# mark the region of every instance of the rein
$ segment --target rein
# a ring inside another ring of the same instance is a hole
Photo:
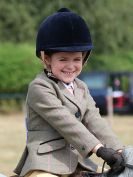
[[[128,168],[133,169],[133,165],[127,164],[123,165]]]
[[[133,169],[133,165],[131,165],[126,163],[122,166],[132,169]],[[105,163],[105,160],[102,166],[102,174],[104,174],[104,169],[106,161]],[[108,174],[107,174],[107,175],[111,176]],[[112,173],[113,175],[113,170]],[[115,174],[115,173],[114,172],[114,174]]]

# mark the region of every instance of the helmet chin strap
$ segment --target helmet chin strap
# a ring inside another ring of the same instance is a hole
[[[82,56],[84,57],[83,64],[83,65],[87,64],[89,58],[92,52],[92,50],[91,50],[87,52],[84,52],[86,53]]]
[[[42,63],[45,64],[45,65],[47,69],[47,70],[51,70],[51,68],[47,61],[46,57],[45,56],[45,52],[44,51],[40,51]]]

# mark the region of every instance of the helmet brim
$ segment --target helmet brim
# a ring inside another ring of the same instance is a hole
[[[90,46],[86,45],[88,46],[72,46],[58,47],[50,47],[46,48],[45,46],[45,49],[41,48],[43,49],[39,49],[39,51],[36,51],[36,54],[39,58],[40,56],[40,51],[51,52],[84,52],[91,51],[93,49],[93,45],[88,45]]]
[[[93,49],[93,46],[91,45],[89,46],[72,46],[58,47],[50,47],[49,46],[48,51],[52,51],[51,52],[53,51],[66,52],[81,52],[88,51]],[[46,47],[45,50],[46,51],[47,51]]]

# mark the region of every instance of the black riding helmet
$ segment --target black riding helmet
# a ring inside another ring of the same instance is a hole
[[[86,61],[93,47],[90,33],[88,28],[85,22],[80,16],[66,8],[61,8],[55,13],[47,17],[42,23],[39,28],[36,41],[36,54],[40,59],[40,51],[51,52],[87,52],[87,53],[84,59],[84,63]]]

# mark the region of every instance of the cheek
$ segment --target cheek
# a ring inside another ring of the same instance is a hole
[[[51,67],[52,72],[55,73],[59,72],[61,70],[61,66],[59,64],[55,63],[56,64],[52,64]]]
[[[51,64],[51,68],[53,71],[56,67],[57,69],[58,64],[57,66],[56,62],[52,62]]]
[[[76,67],[80,70],[82,70],[82,65],[83,67],[82,63],[80,64]]]
[[[64,68],[66,66],[62,63],[58,63],[60,62],[56,63],[56,62],[52,65],[53,69],[60,70]]]

